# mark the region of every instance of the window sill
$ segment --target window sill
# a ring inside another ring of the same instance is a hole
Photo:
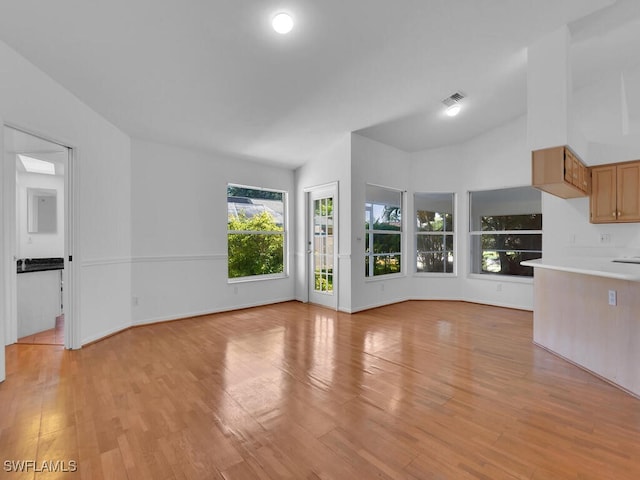
[[[268,275],[259,275],[246,277],[232,278],[228,278],[227,281],[228,284],[232,284],[243,283],[264,281],[280,279],[285,279],[289,278],[289,274],[272,274]]]
[[[435,272],[415,272],[412,276],[419,278],[456,278],[459,276],[455,273]]]
[[[396,274],[391,274],[381,275],[373,277],[365,277],[365,283],[368,283],[373,282],[382,281],[390,279],[405,278],[406,274],[402,273],[398,273]]]
[[[507,283],[533,284],[533,277],[513,276],[508,275],[488,274],[481,274],[472,273],[468,274],[468,279],[479,280],[483,280],[496,282]]]

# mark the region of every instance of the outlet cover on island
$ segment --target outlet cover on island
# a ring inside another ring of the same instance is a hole
[[[617,294],[616,290],[609,290],[608,293],[608,304],[612,306],[616,306],[617,304]]]

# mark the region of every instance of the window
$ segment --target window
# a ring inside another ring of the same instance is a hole
[[[286,236],[285,213],[285,192],[268,190],[235,185],[227,185],[228,232],[228,279],[238,279],[259,276],[283,276],[285,272],[285,250]]]
[[[334,248],[335,244],[334,231],[334,205],[332,196],[325,196],[322,198],[313,198],[313,246],[312,257],[314,276],[314,291],[329,294],[333,294],[334,266]]]
[[[533,268],[520,265],[521,261],[540,258],[542,254],[542,231],[541,192],[530,187],[519,187],[470,193],[470,224],[472,273],[520,276],[533,276]]]
[[[365,216],[365,277],[371,277],[389,274],[401,273],[402,218],[402,192],[395,190],[367,184],[366,189]]]
[[[433,272],[454,273],[454,193],[415,193],[414,198],[414,204],[416,219],[416,272]]]

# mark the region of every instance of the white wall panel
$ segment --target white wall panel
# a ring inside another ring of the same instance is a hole
[[[413,278],[412,297],[418,299],[440,299],[463,300],[517,308],[531,309],[533,305],[532,292],[533,287],[531,280],[517,281],[502,277],[470,275],[469,234],[469,211],[468,191],[498,189],[530,184],[530,154],[526,146],[526,122],[523,116],[513,121],[461,145],[411,154],[411,189],[417,192],[452,192],[456,194],[456,218],[455,223],[457,242],[455,256],[457,277],[438,275],[420,275]]]
[[[6,123],[55,140],[75,148],[78,176],[74,179],[77,196],[77,222],[78,238],[73,252],[75,261],[98,259],[129,258],[131,250],[131,229],[130,138],[5,44],[0,41],[0,116]],[[115,270],[107,265],[96,265],[89,275],[79,271],[79,309],[82,338],[94,338],[103,333],[131,323],[131,279],[130,264],[128,260]]]
[[[410,184],[410,162],[406,153],[395,148],[356,134],[352,134],[352,151],[351,214],[352,218],[351,245],[352,260],[351,270],[352,300],[351,311],[357,311],[406,300],[411,298],[412,264],[413,253],[412,226],[412,216],[409,212],[413,210],[413,193],[407,194]],[[404,192],[403,224],[402,275],[385,275],[373,278],[365,278],[365,221],[364,213],[367,184],[371,184],[386,187]]]
[[[134,325],[294,299],[294,263],[295,226],[293,214],[289,211],[288,265],[290,274],[287,278],[227,283],[227,199],[226,188],[229,183],[287,191],[289,195],[289,210],[294,197],[293,171],[238,159],[217,156],[135,139],[132,146],[132,228],[133,232],[132,315]]]
[[[352,196],[351,181],[351,135],[346,133],[342,140],[319,154],[311,161],[296,170],[295,175],[296,188],[295,201],[296,242],[295,247],[296,263],[295,278],[296,299],[304,302],[308,299],[306,271],[306,207],[305,189],[328,184],[338,181],[338,197],[339,201],[338,224],[338,270],[339,274],[338,291],[338,309],[349,312],[351,308],[351,244],[350,240],[351,224],[351,200]]]

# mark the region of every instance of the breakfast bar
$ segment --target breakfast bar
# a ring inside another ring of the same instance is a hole
[[[635,258],[576,257],[572,258],[545,258],[523,262],[523,265],[534,267],[534,316],[533,339],[535,343],[619,387],[636,397],[640,397],[640,265]]]

